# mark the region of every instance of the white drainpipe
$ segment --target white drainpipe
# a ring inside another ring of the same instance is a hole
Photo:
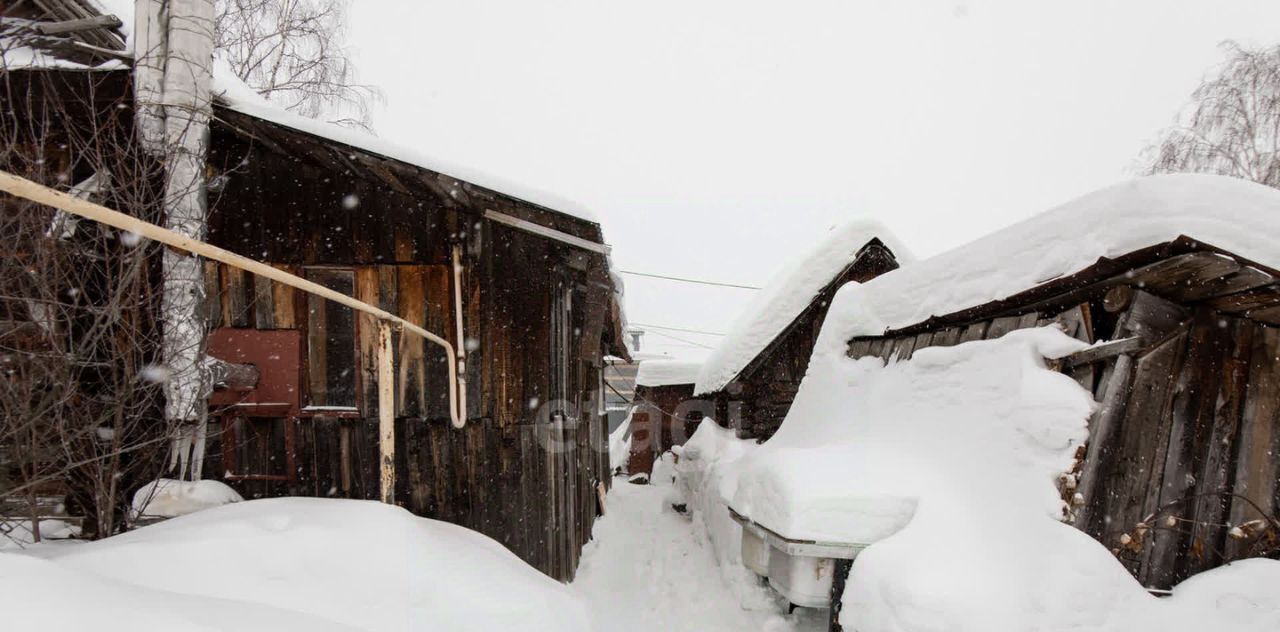
[[[466,382],[466,340],[464,336],[463,306],[462,299],[462,270],[461,259],[462,245],[459,243],[452,246],[452,260],[454,280],[454,296],[456,331],[455,345],[458,392],[457,404],[458,412],[453,421],[454,427],[461,428],[465,424],[467,417]]]

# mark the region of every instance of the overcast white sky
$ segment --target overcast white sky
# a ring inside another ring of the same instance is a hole
[[[932,255],[1134,173],[1138,152],[1173,119],[1203,75],[1222,59],[1218,44],[1228,37],[1249,44],[1280,44],[1280,3],[1273,0],[874,1],[636,0],[359,0],[352,2],[350,35],[361,80],[382,87],[387,102],[374,113],[379,135],[588,205],[600,217],[617,268],[758,285],[818,240],[831,226],[861,216],[884,222],[920,256]],[[627,277],[628,316],[633,322],[726,332],[752,292]],[[688,354],[701,350],[650,331],[646,349]],[[717,338],[666,330],[671,335],[710,346]]]

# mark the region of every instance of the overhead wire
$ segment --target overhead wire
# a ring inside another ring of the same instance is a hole
[[[726,336],[726,333],[716,332],[694,329],[673,327],[646,323],[632,322],[628,324],[636,326],[643,327],[688,333],[700,334],[718,336]]]
[[[631,275],[690,283],[731,288],[753,290],[761,290],[761,287],[748,285],[705,280],[643,272],[626,270],[617,270],[619,273]]]

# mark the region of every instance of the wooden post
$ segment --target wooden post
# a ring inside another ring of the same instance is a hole
[[[377,362],[379,434],[380,460],[380,483],[381,501],[388,504],[394,504],[395,479],[395,431],[394,427],[395,415],[393,353],[392,342],[392,331],[390,323],[380,320],[378,326]]]

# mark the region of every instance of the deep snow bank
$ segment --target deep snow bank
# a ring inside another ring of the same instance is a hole
[[[359,629],[364,630],[588,630],[586,607],[569,589],[546,577],[485,536],[451,524],[415,517],[403,509],[366,501],[288,498],[235,503],[203,511],[97,542],[74,546],[36,548],[28,555],[0,554],[0,611],[15,628],[122,630],[156,629],[269,630]],[[68,597],[75,599],[76,608],[66,607]]]
[[[1071,468],[1076,448],[1087,438],[1086,422],[1093,406],[1091,396],[1068,377],[1045,368],[1044,357],[1058,357],[1087,346],[1052,328],[1016,331],[998,340],[921,350],[909,361],[886,364],[878,358],[847,359],[842,352],[816,354],[785,423],[771,440],[743,463],[742,479],[733,500],[734,508],[776,532],[791,538],[870,543],[894,533],[911,518],[917,499],[960,501],[958,510],[983,511],[1008,505],[1049,518],[1061,516],[1062,503],[1052,481]]]
[[[1104,547],[1080,531],[1058,521],[1063,505],[1054,481],[1071,466],[1073,454],[1084,438],[1093,400],[1074,381],[1045,367],[1044,359],[1062,356],[1084,346],[1054,328],[1015,331],[999,339],[918,350],[910,361],[885,363],[877,358],[849,359],[844,355],[847,331],[832,329],[828,318],[794,405],[776,436],[740,462],[733,507],[789,537],[874,542],[855,561],[844,592],[843,625],[859,632],[1185,631],[1219,629],[1259,631],[1280,629],[1280,594],[1261,588],[1280,579],[1280,563],[1265,559],[1234,565],[1195,577],[1162,601],[1149,595]],[[837,293],[831,313],[848,315],[865,306],[855,285]]]
[[[684,445],[672,449],[680,456],[675,466],[677,492],[688,507],[695,523],[707,534],[717,559],[729,576],[748,571],[742,565],[740,548],[741,528],[728,514],[729,503],[736,493],[739,473],[738,462],[759,447],[754,441],[738,439],[730,429],[723,428],[707,417]]]

